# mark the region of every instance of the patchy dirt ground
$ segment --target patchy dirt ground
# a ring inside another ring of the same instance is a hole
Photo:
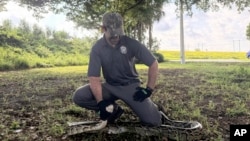
[[[22,71],[13,72],[0,72],[0,140],[12,141],[25,140],[46,140],[48,141],[61,140],[65,132],[67,121],[73,121],[90,120],[96,118],[95,112],[82,109],[74,105],[71,100],[72,94],[77,87],[87,83],[87,78],[82,74],[59,74]],[[185,120],[198,120],[203,126],[202,140],[229,140],[229,128],[230,124],[250,124],[250,105],[249,82],[243,81],[239,82],[232,81],[236,79],[224,76],[224,74],[200,71],[196,71],[187,69],[160,69],[159,78],[156,89],[152,97],[153,101],[161,103],[165,108],[170,119]],[[131,139],[140,140],[155,140],[148,137],[141,137],[137,135],[119,135],[113,136],[101,133],[99,134],[82,134],[69,137],[65,140],[122,140],[127,140]],[[121,101],[120,103],[126,111],[120,120],[128,119],[133,120],[138,120],[136,116]],[[146,80],[146,71],[141,71],[142,80]],[[158,140],[165,140],[163,138]]]

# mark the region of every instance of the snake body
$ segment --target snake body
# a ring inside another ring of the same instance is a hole
[[[151,127],[143,126],[138,122],[120,122],[106,126],[107,125],[107,121],[87,121],[83,122],[69,123],[67,134],[68,136],[82,133],[93,132],[105,131],[109,134],[133,133],[139,134],[143,136],[162,135],[168,138],[173,140],[184,141],[191,141],[200,140],[202,137],[202,126],[199,122],[195,121],[182,121],[170,120],[166,115],[162,113],[166,119],[164,123],[161,126],[157,127]]]

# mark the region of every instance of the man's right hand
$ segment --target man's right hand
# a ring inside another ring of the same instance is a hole
[[[109,101],[105,100],[103,100],[98,103],[98,104],[100,112],[100,116],[101,120],[107,120],[110,115],[111,115],[112,111],[111,112],[107,111],[107,107],[110,105],[113,105],[113,103]]]

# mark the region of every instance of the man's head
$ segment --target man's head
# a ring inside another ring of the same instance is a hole
[[[103,14],[103,28],[105,35],[105,36],[108,41],[112,46],[116,45],[119,41],[119,37],[122,35],[124,35],[123,26],[123,20],[122,16],[118,13],[110,12]]]
[[[112,12],[108,12],[103,15],[103,26],[110,34],[110,36],[119,36],[124,34],[123,27],[123,20],[122,16],[118,13]]]

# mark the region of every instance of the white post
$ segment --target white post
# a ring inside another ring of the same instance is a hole
[[[183,20],[183,2],[184,1],[180,0],[180,52],[181,64],[185,64],[185,56],[184,41],[184,35]]]

